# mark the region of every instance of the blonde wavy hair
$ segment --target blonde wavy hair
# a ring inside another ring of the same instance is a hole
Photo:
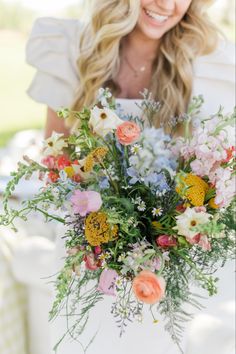
[[[213,0],[192,0],[188,11],[180,22],[163,36],[153,67],[153,72],[150,90],[155,98],[163,104],[157,116],[154,118],[153,125],[157,126],[164,122],[168,121],[170,117],[178,115],[186,111],[192,91],[193,71],[192,61],[198,56],[206,55],[214,51],[217,45],[218,33],[216,28],[207,17],[206,10]],[[75,101],[72,109],[78,111],[84,106],[89,106],[94,104],[99,87],[110,87],[115,97],[119,92],[119,87],[116,80],[120,65],[120,51],[122,39],[134,29],[138,20],[140,9],[140,0],[96,0],[92,9],[90,20],[84,28],[80,40],[80,56],[78,60],[80,83]],[[68,124],[73,125],[73,118]]]

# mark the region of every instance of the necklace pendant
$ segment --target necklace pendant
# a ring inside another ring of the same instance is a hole
[[[144,67],[143,65],[140,69],[140,72],[144,72],[146,69],[145,65]]]

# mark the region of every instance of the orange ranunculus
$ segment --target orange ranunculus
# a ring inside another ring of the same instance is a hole
[[[123,123],[117,127],[116,131],[116,135],[119,142],[123,145],[129,145],[135,142],[139,138],[140,134],[141,131],[139,126],[136,123],[132,122],[125,122]]]
[[[147,304],[154,304],[159,301],[164,297],[165,291],[165,280],[161,277],[148,270],[143,270],[145,271],[142,271],[135,277],[133,281],[133,285],[132,285],[134,293],[138,300]]]

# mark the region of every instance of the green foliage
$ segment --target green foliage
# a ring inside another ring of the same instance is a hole
[[[80,336],[86,328],[89,318],[90,311],[95,307],[97,303],[103,299],[103,295],[97,289],[98,284],[97,281],[100,271],[84,271],[77,275],[71,272],[71,269],[79,260],[80,264],[82,259],[75,261],[74,257],[68,257],[64,267],[60,273],[55,284],[57,295],[51,311],[50,312],[50,320],[52,320],[59,315],[65,315],[66,319],[66,332],[55,346],[54,349],[56,351],[62,340],[67,336],[78,342],[81,346],[84,353],[86,353],[87,349],[95,337],[95,335],[85,347],[79,340]]]
[[[18,163],[18,168],[16,172],[11,173],[12,178],[9,182],[4,192],[2,204],[4,213],[1,215],[0,213],[0,225],[6,226],[10,226],[16,231],[17,231],[14,224],[14,219],[19,218],[25,221],[27,220],[27,216],[30,212],[35,211],[42,213],[45,217],[47,221],[55,220],[59,222],[64,223],[64,219],[52,214],[52,212],[47,212],[47,208],[48,210],[50,205],[54,203],[48,190],[43,191],[30,200],[27,200],[22,203],[22,207],[18,210],[14,209],[9,206],[9,201],[16,187],[19,183],[21,179],[30,179],[34,172],[41,173],[47,172],[47,169],[41,165],[25,156],[24,159],[27,163]],[[42,203],[42,207],[40,206]]]

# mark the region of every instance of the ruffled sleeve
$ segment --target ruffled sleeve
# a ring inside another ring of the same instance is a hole
[[[202,94],[205,101],[202,110],[202,116],[206,116],[217,112],[220,106],[224,107],[224,112],[232,112],[235,102],[235,48],[232,43],[225,41],[220,43],[216,51],[209,55],[200,57],[195,60],[194,65],[193,97]]]
[[[74,100],[76,91],[79,84],[79,80],[76,62],[79,55],[79,38],[81,30],[81,24],[76,20],[65,20],[50,18],[39,18],[34,24],[33,28],[26,47],[26,62],[37,69],[36,74],[27,92],[31,98],[38,102],[45,104],[56,111],[62,107],[70,107]]]

